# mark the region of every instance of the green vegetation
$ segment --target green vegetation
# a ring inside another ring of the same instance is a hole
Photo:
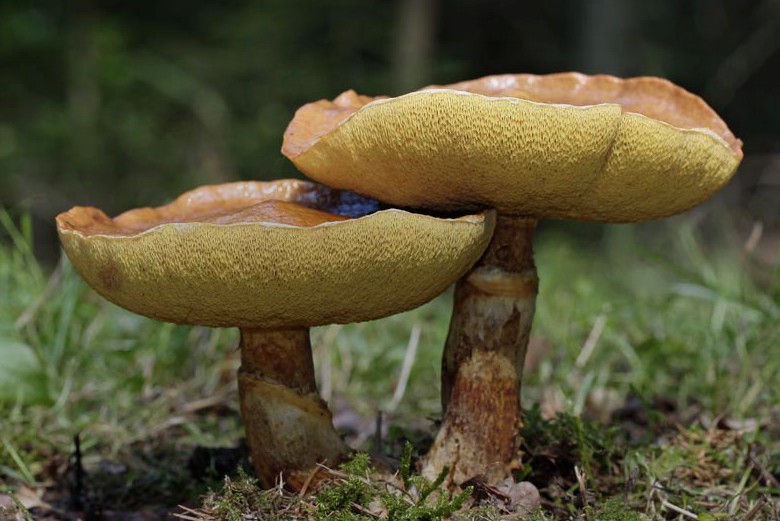
[[[29,219],[14,219],[3,210],[0,216],[0,484],[11,492],[0,492],[0,516],[15,507],[14,497],[34,512],[73,510],[75,501],[88,511],[159,511],[189,505],[179,513],[193,519],[238,519],[251,510],[279,518],[392,519],[498,519],[513,514],[500,494],[474,483],[473,493],[451,496],[416,475],[404,440],[411,440],[417,454],[429,443],[438,404],[438,361],[447,331],[449,294],[417,310],[376,322],[316,329],[314,336],[316,364],[322,390],[353,439],[402,463],[396,477],[369,474],[366,459],[359,457],[298,497],[276,490],[260,492],[242,470],[241,449],[226,479],[219,458],[208,456],[197,473],[190,458],[195,447],[236,447],[242,437],[234,382],[236,334],[232,331],[182,327],[150,321],[109,304],[88,289],[65,261],[48,274],[32,257]],[[642,227],[608,227],[596,247],[580,244],[571,236],[540,230],[537,251],[542,287],[523,397],[525,408],[525,468],[518,475],[539,487],[543,502],[534,519],[632,520],[639,519],[772,519],[780,489],[780,327],[780,267],[757,262],[730,233],[728,223],[719,223],[720,243],[703,244],[700,228],[680,218]],[[412,332],[419,329],[419,346],[406,390],[396,408],[393,398]],[[381,410],[387,430],[381,441],[374,439],[374,419]],[[80,441],[80,466],[73,451],[76,434]],[[85,471],[79,485],[76,469]]]
[[[239,521],[246,512],[263,512],[267,517],[280,519],[365,520],[380,518],[396,521],[438,521],[459,512],[471,495],[472,489],[468,488],[454,496],[440,489],[445,473],[433,483],[410,472],[412,449],[407,443],[401,463],[401,469],[398,475],[380,477],[373,475],[370,458],[364,453],[359,453],[351,460],[341,465],[338,471],[322,468],[321,472],[328,475],[316,494],[291,496],[282,494],[277,490],[262,491],[257,489],[258,481],[240,472],[237,480],[226,479],[221,490],[209,494],[205,499],[203,508],[199,511],[192,511],[198,518],[219,521]]]
[[[479,486],[461,504],[413,476],[414,458],[394,480],[395,491],[427,490],[427,497],[386,493],[387,477],[368,476],[359,458],[298,498],[277,490],[261,491],[247,474],[235,385],[236,331],[183,327],[151,321],[112,306],[86,287],[68,262],[42,267],[33,254],[32,229],[38,232],[37,254],[51,262],[56,254],[52,217],[75,204],[98,204],[111,215],[135,206],[156,204],[198,184],[300,175],[278,152],[282,134],[297,106],[353,88],[368,95],[398,93],[430,83],[446,83],[501,72],[551,72],[571,70],[664,76],[705,97],[746,144],[746,159],[725,203],[725,213],[746,212],[765,223],[760,247],[778,239],[776,164],[780,107],[777,101],[776,2],[761,0],[734,2],[635,2],[613,10],[609,2],[432,2],[432,17],[418,19],[416,41],[432,51],[412,61],[399,48],[405,11],[416,2],[307,1],[171,3],[144,0],[106,5],[96,2],[0,2],[0,80],[4,95],[0,107],[0,519],[32,519],[47,513],[64,518],[76,509],[98,518],[101,512],[179,512],[183,519],[244,519],[246,512],[262,512],[264,517],[351,519],[389,514],[395,497],[399,517],[435,518],[461,506],[453,517],[494,520],[514,515],[499,494]],[[542,284],[523,391],[525,468],[517,475],[540,488],[543,503],[533,520],[780,519],[780,270],[776,246],[764,263],[730,222],[710,222],[701,208],[696,215],[637,227],[557,224],[540,230],[536,253]],[[397,462],[409,440],[419,455],[430,442],[439,405],[438,374],[452,297],[448,294],[416,310],[377,322],[320,328],[313,333],[319,386],[352,442]],[[406,354],[419,344],[404,392],[399,384]],[[386,432],[379,441],[373,433],[379,412]],[[31,215],[8,214],[22,207]]]

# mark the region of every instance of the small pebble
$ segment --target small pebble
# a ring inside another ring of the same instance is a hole
[[[526,481],[515,483],[512,478],[507,478],[497,487],[499,491],[507,495],[509,499],[509,505],[514,512],[523,513],[530,513],[539,508],[541,501],[540,495],[538,489],[531,483]]]

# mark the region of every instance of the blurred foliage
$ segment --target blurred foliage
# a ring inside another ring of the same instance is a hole
[[[51,228],[51,217],[75,204],[96,205],[113,214],[136,205],[156,205],[195,185],[241,179],[266,179],[299,175],[279,151],[282,134],[296,107],[311,100],[334,96],[349,87],[369,94],[394,93],[399,67],[396,57],[400,12],[408,2],[340,0],[315,2],[301,0],[164,2],[113,0],[7,0],[0,3],[0,205],[24,205]],[[445,83],[493,73],[514,72],[545,73],[573,69],[629,75],[662,75],[708,98],[752,151],[768,151],[774,145],[780,122],[780,108],[773,100],[772,77],[780,66],[780,0],[670,0],[622,2],[620,12],[610,8],[610,1],[560,0],[533,3],[504,0],[434,2],[432,60],[421,82]],[[588,43],[611,27],[622,27],[619,36],[594,47]]]

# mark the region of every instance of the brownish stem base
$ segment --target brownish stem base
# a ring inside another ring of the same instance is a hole
[[[308,328],[273,331],[242,329],[240,342],[242,366],[239,372],[239,390],[241,410],[250,452],[258,477],[265,488],[273,487],[281,475],[289,489],[299,488],[307,474],[320,463],[335,465],[346,457],[350,451],[333,427],[331,413],[317,391]]]
[[[448,484],[459,484],[478,476],[494,485],[511,476],[512,471],[521,467],[519,456],[520,392],[523,364],[528,343],[538,289],[538,280],[533,258],[533,236],[536,220],[499,217],[495,234],[484,255],[471,271],[457,283],[452,320],[443,356],[442,379],[443,424],[423,464],[423,473],[434,478],[445,466],[450,468]]]

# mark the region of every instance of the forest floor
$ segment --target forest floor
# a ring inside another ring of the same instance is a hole
[[[476,482],[466,494],[451,495],[414,475],[414,460],[432,441],[439,409],[439,363],[448,325],[451,293],[413,311],[370,323],[322,327],[312,332],[320,394],[332,405],[335,423],[352,445],[395,462],[400,471],[393,477],[372,475],[362,455],[340,469],[322,469],[329,478],[301,494],[256,488],[243,444],[235,380],[237,331],[176,326],[147,320],[109,304],[87,288],[67,262],[46,271],[32,255],[28,221],[0,212],[0,519],[198,520],[285,519],[510,519],[520,516],[505,493]],[[598,235],[578,238],[557,228],[538,231],[537,260],[541,286],[524,381],[523,469],[515,478],[531,482],[541,493],[541,508],[526,518],[540,520],[740,519],[779,520],[780,511],[780,263],[760,250],[767,237],[755,228],[740,231],[728,222],[708,227],[684,217],[644,226],[599,228]]]

